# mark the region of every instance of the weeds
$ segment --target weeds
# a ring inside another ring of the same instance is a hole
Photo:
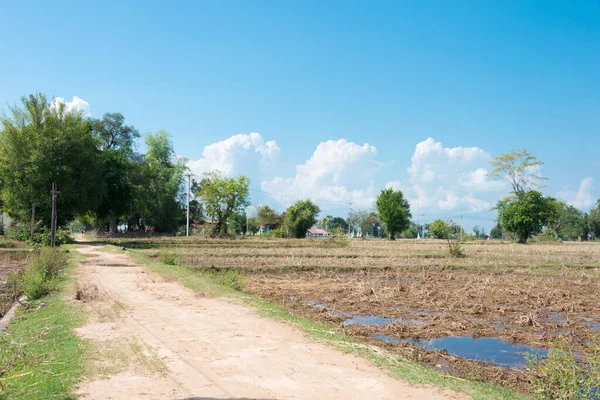
[[[243,276],[238,272],[230,270],[220,271],[212,273],[211,277],[215,282],[219,284],[233,289],[237,291],[242,291],[245,287],[245,281]]]
[[[39,251],[30,261],[28,265],[22,273],[18,276],[17,280],[20,284],[21,291],[26,295],[29,300],[35,300],[52,292],[57,289],[60,273],[67,264],[67,255],[59,249],[47,247],[43,247]]]
[[[169,265],[179,265],[181,264],[181,260],[180,256],[169,251],[165,248],[161,248],[159,255],[159,258],[162,263]]]
[[[43,303],[38,301],[28,302],[29,311],[21,310],[8,326],[6,334],[0,334],[0,399],[23,399],[34,400],[57,399],[73,399],[77,397],[73,394],[74,385],[83,377],[83,365],[84,347],[74,331],[84,321],[84,316],[80,308],[65,300],[67,294],[71,294],[68,277],[73,271],[72,266],[69,272],[64,274],[66,278],[60,280],[59,291],[43,298]],[[62,271],[64,255],[47,255],[51,249],[46,249],[35,256],[37,265],[48,266],[48,260],[60,261],[52,264],[58,266],[57,270],[49,266],[48,271]]]
[[[458,258],[465,258],[466,256],[463,245],[462,244],[462,240],[457,236],[456,238],[452,238],[448,237],[447,239],[448,251],[451,257]]]
[[[594,400],[600,399],[600,334],[596,334],[590,341],[580,344],[570,338],[564,337],[555,348],[551,349],[545,359],[537,356],[529,358],[530,364],[528,368],[532,374],[532,384],[539,399],[547,400],[552,399],[561,400],[571,399]]]

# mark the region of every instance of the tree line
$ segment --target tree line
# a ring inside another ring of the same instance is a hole
[[[44,95],[39,93],[27,96],[0,118],[0,207],[15,221],[15,231],[24,238],[29,236],[29,223],[33,220],[36,231],[47,232],[51,217],[50,187],[55,182],[60,192],[57,201],[57,224],[63,227],[74,221],[114,234],[119,228],[132,231],[151,231],[182,234],[186,231],[186,196],[185,177],[189,172],[186,159],[176,156],[170,134],[163,130],[143,135],[145,152],[138,152],[135,141],[143,137],[136,128],[127,124],[121,113],[106,113],[99,119],[83,116],[80,111],[67,109],[65,105],[51,101]],[[250,213],[249,179],[245,176],[227,177],[215,170],[191,182],[190,215],[196,230],[212,236],[253,233],[265,229],[273,236],[305,238],[308,229],[315,226],[340,235],[360,232],[360,236],[415,237],[427,231],[434,237],[465,235],[454,221],[435,221],[431,224],[419,225],[412,221],[409,204],[402,192],[391,189],[381,190],[372,210],[351,210],[346,218],[326,216],[319,220],[320,207],[309,200],[299,200],[280,214],[268,205],[253,206],[254,212]],[[490,232],[491,237],[509,237],[523,243],[529,238],[542,232],[555,238],[572,239],[596,238],[600,233],[600,200],[595,209],[586,213],[539,192],[541,178],[534,170],[543,163],[525,149],[495,157],[490,177],[507,181],[513,191],[497,203],[498,223]],[[485,230],[476,226],[473,231],[477,237],[486,237]]]

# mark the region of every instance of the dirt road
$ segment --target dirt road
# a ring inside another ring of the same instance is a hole
[[[85,302],[90,315],[88,325],[79,329],[79,335],[97,344],[101,378],[82,384],[79,390],[83,399],[337,399],[463,399],[464,395],[441,391],[432,387],[416,387],[392,378],[360,357],[342,353],[330,347],[308,339],[294,327],[261,317],[251,307],[226,299],[207,298],[181,286],[145,272],[126,255],[101,251],[98,246],[88,245],[77,250],[88,256],[80,265],[77,276],[80,299]]]

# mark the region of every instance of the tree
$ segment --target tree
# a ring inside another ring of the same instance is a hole
[[[550,198],[549,197],[548,202],[550,209],[549,217],[547,226],[552,232],[555,239],[561,238],[574,240],[579,237],[587,236],[589,229],[588,222],[589,216],[578,209],[563,202]]]
[[[381,190],[381,192],[376,201],[376,207],[381,221],[385,224],[388,235],[388,239],[394,240],[396,235],[408,228],[411,216],[410,209],[408,202],[404,197],[401,191],[396,191],[392,188]]]
[[[497,223],[492,229],[490,232],[490,238],[495,239],[502,239],[502,228],[500,224],[501,223]]]
[[[430,233],[436,238],[441,239],[445,239],[446,235],[449,231],[449,229],[445,221],[439,219],[432,222],[429,229]]]
[[[123,115],[118,113],[106,113],[102,119],[91,119],[89,123],[92,136],[96,137],[100,144],[102,164],[102,175],[106,189],[101,197],[101,201],[96,211],[97,218],[109,220],[109,231],[112,235],[117,232],[118,221],[132,208],[134,187],[131,180],[132,164],[137,156],[134,151],[134,140],[140,137],[139,133],[134,127],[125,125]]]
[[[351,210],[348,215],[348,219],[351,226],[358,228],[359,229],[364,239],[372,231],[373,225],[377,223],[379,219],[376,212],[372,211],[362,210],[356,210],[358,211]]]
[[[477,225],[473,227],[473,231],[475,236],[477,239],[484,238],[485,238],[486,235],[485,228],[484,228]]]
[[[491,165],[494,169],[487,175],[497,180],[501,179],[507,182],[512,188],[512,193],[517,195],[525,192],[529,190],[537,189],[541,187],[540,181],[546,179],[535,172],[536,167],[543,165],[544,163],[540,161],[526,149],[514,150],[508,153],[500,155],[490,161]]]
[[[283,219],[281,215],[277,213],[274,209],[267,205],[263,205],[258,207],[256,215],[256,220],[259,225],[263,225],[268,226],[270,230],[277,229],[283,223]]]
[[[175,156],[170,134],[165,131],[160,131],[155,134],[147,135],[145,139],[148,150],[140,162],[134,178],[136,212],[140,214],[145,225],[154,226],[157,231],[170,232],[176,230],[185,208],[179,198],[183,188],[183,175],[187,169],[185,165],[186,160]]]
[[[334,217],[329,215],[317,222],[317,226],[331,233],[338,234],[345,234],[348,230],[348,224],[346,220],[340,217]]]
[[[307,230],[316,224],[316,218],[320,211],[320,208],[309,200],[300,200],[286,209],[284,216],[284,220],[283,229],[287,234],[297,238],[306,238]]]
[[[235,232],[235,234],[245,234],[246,230],[246,214],[238,213],[237,212],[230,216],[227,222],[228,230],[230,232]]]
[[[133,152],[134,140],[140,137],[139,131],[132,126],[124,125],[124,116],[119,113],[105,113],[102,119],[90,119],[90,129],[93,136],[99,139],[102,151],[121,149],[129,152]]]
[[[410,227],[403,232],[402,235],[405,238],[409,239],[413,239],[417,238],[419,233],[416,224],[412,223],[411,223]]]
[[[523,192],[512,198],[499,201],[496,207],[499,211],[499,217],[503,227],[506,231],[514,233],[518,238],[518,243],[526,243],[528,238],[532,235],[539,233],[544,225],[548,223],[553,211],[551,201],[545,197],[538,191],[531,190]]]
[[[235,213],[241,213],[245,207],[249,206],[249,177],[242,175],[232,178],[228,178],[218,171],[214,171],[205,173],[200,183],[200,187],[197,193],[203,204],[207,214],[217,221],[213,235],[226,235],[228,230],[226,221]]]
[[[90,135],[88,123],[83,119],[81,112],[74,110],[68,111],[63,104],[50,103],[42,93],[21,98],[21,106],[10,107],[11,115],[0,118],[2,126],[0,133],[0,171],[1,191],[4,208],[14,219],[23,222],[29,222],[31,215],[31,207],[35,204],[36,218],[49,226],[51,218],[50,190],[52,182],[56,182],[60,193],[57,199],[57,213],[58,225],[62,225],[77,215],[83,215],[97,206],[104,188],[102,176],[102,164],[97,140]]]
[[[600,209],[595,209],[590,211],[588,221],[590,234],[592,235],[592,239],[596,239],[596,238],[600,237]]]

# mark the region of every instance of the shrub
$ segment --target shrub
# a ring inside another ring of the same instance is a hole
[[[47,246],[49,246],[51,241],[51,233],[49,228],[40,223],[36,223],[34,237],[31,241],[30,226],[26,224],[21,224],[10,230],[9,235],[20,241]],[[73,243],[73,240],[70,235],[70,231],[67,229],[57,229],[56,240],[56,245],[60,245],[64,244]]]
[[[324,243],[326,248],[328,246],[332,247],[336,247],[343,248],[348,247],[350,240],[347,236],[343,235],[332,235],[325,239],[323,239],[323,245]]]
[[[243,276],[238,272],[229,270],[227,271],[222,271],[214,272],[212,277],[216,282],[220,284],[231,288],[237,291],[242,291],[245,286],[245,281]]]
[[[457,258],[462,258],[466,257],[466,255],[464,251],[464,247],[462,246],[462,242],[461,238],[458,236],[454,238],[452,238],[448,237],[447,239],[448,249],[450,256]]]
[[[170,252],[166,249],[162,247],[159,254],[159,258],[162,263],[169,265],[180,265],[181,260],[179,255]]]
[[[528,368],[532,374],[532,384],[540,399],[578,399],[587,400],[598,399],[600,395],[598,386],[600,381],[600,334],[596,334],[590,341],[580,344],[564,336],[555,349],[551,349],[545,359],[538,356],[529,357],[529,364]]]
[[[269,231],[266,235],[268,237],[273,237],[282,238],[286,237],[283,230],[281,228],[277,228]]]
[[[26,268],[19,278],[22,292],[26,295],[29,300],[34,300],[46,295],[53,291],[57,288],[60,273],[67,263],[67,257],[65,253],[55,248],[43,247],[39,251],[31,260]]]

